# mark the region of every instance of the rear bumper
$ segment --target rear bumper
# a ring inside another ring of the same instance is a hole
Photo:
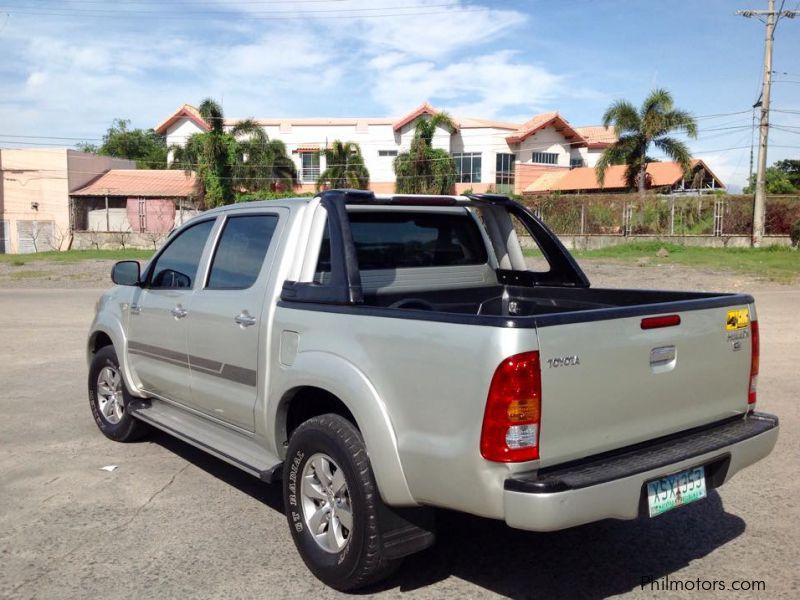
[[[775,445],[779,430],[777,417],[763,413],[751,413],[744,418],[740,417],[666,438],[525,475],[519,475],[504,481],[504,513],[506,524],[515,528],[537,531],[549,531],[562,529],[607,518],[634,519],[646,512],[645,482],[695,466],[705,465],[708,490],[718,487],[730,479],[740,470],[767,456]]]

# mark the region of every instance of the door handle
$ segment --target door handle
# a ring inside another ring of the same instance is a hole
[[[129,307],[130,313],[136,315],[140,314],[142,310],[141,306],[137,304],[131,304]]]
[[[176,319],[180,319],[185,317],[188,315],[188,311],[179,305],[170,310],[170,312]]]
[[[244,312],[235,317],[234,319],[236,323],[243,327],[248,327],[256,324],[256,317],[250,315]]]

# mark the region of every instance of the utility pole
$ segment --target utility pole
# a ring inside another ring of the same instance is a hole
[[[775,26],[781,17],[795,18],[797,11],[775,11],[775,0],[768,0],[768,10],[740,10],[736,14],[748,18],[755,17],[763,21],[762,17],[766,17],[766,29],[762,87],[758,161],[754,202],[753,225],[751,242],[753,247],[760,247],[763,240],[765,220],[767,155],[769,124],[769,113],[772,71],[772,56]]]

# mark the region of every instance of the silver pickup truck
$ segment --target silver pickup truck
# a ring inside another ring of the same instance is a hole
[[[143,270],[135,260],[116,263],[111,277],[117,285],[100,298],[87,345],[89,399],[94,419],[107,438],[134,441],[154,426],[268,482],[282,481],[288,524],[301,557],[320,580],[339,590],[355,589],[387,576],[405,556],[434,542],[433,506],[504,520],[511,527],[535,531],[558,530],[602,519],[649,518],[701,498],[771,452],[778,435],[777,418],[755,411],[759,353],[758,321],[750,295],[594,288],[554,234],[525,207],[502,196],[378,196],[364,191],[330,190],[316,197],[232,205],[205,212],[175,231]]]

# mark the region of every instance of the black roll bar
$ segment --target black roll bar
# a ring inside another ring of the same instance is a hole
[[[363,204],[409,206],[480,206],[493,205],[502,206],[522,223],[537,242],[552,268],[546,273],[497,269],[498,281],[505,285],[531,286],[540,285],[579,287],[589,287],[589,280],[556,235],[528,208],[506,196],[493,194],[471,194],[465,196],[470,202],[460,202],[456,198],[445,196],[432,196],[396,195],[378,199],[372,191],[348,189],[325,190],[319,194],[321,204],[327,212],[331,260],[331,270],[330,279],[324,283],[285,281],[281,293],[281,301],[310,302],[333,304],[360,304],[364,302],[364,297],[357,257],[346,206],[350,204]]]

